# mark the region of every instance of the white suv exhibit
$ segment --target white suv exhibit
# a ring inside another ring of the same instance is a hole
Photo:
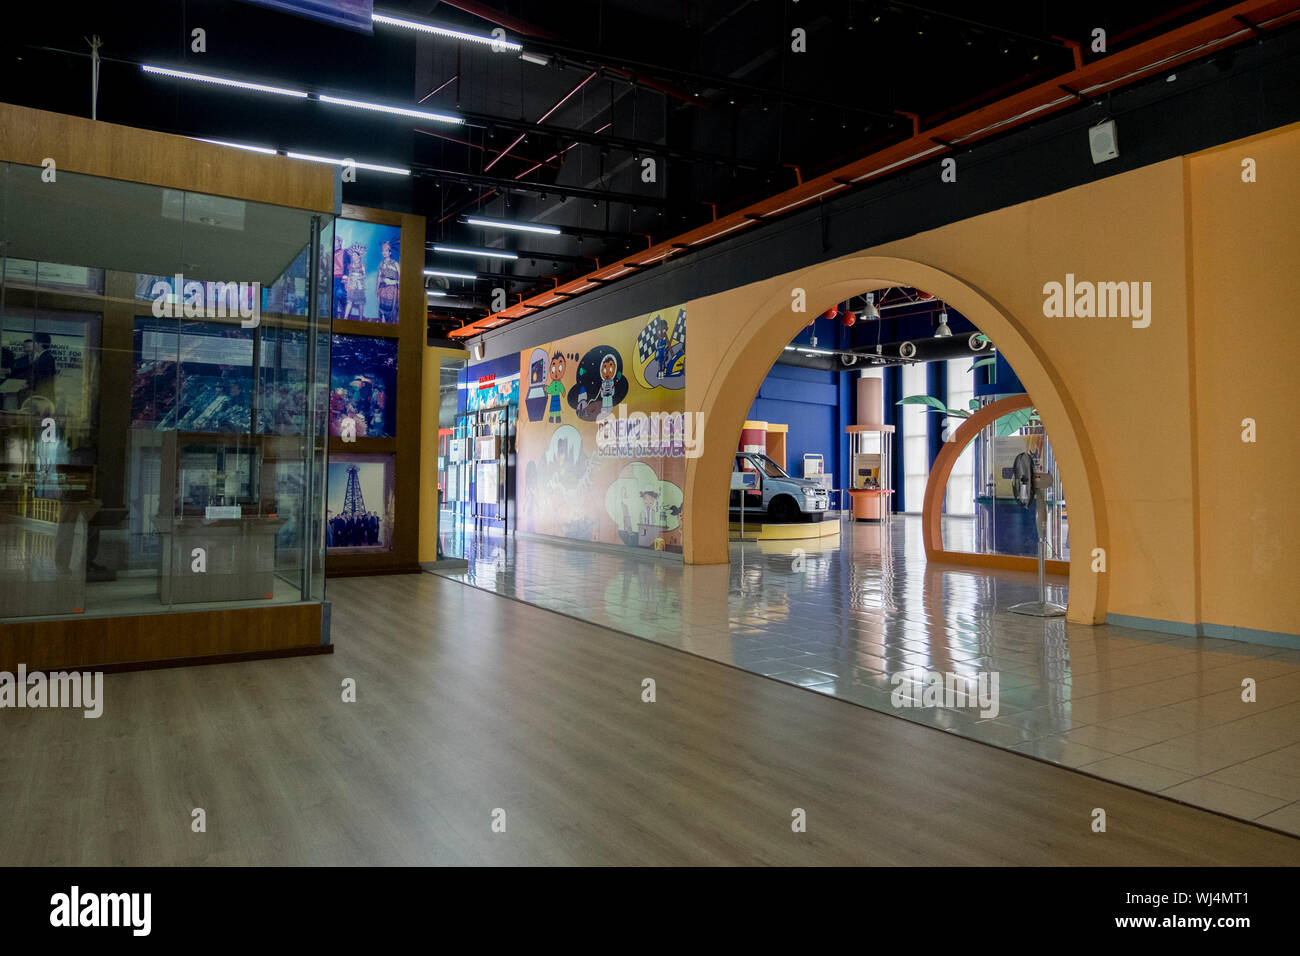
[[[763,454],[754,452],[738,452],[735,457],[734,471],[756,473],[758,485],[754,490],[732,490],[730,500],[730,511],[739,512],[743,497],[745,513],[764,512],[772,523],[791,523],[805,515],[814,521],[822,520],[829,506],[828,491],[815,481],[791,477],[775,461]]]

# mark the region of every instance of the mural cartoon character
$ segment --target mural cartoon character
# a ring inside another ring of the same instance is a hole
[[[667,321],[660,315],[655,315],[642,329],[637,337],[637,375],[642,385],[648,388],[662,387],[675,390],[685,388],[685,309],[679,309],[677,318],[671,329]]]
[[[602,359],[600,365],[600,372],[601,384],[599,390],[601,405],[597,418],[602,420],[612,414],[616,384],[615,380],[618,373],[618,363],[613,355],[609,354]]]
[[[615,407],[624,401],[629,391],[629,382],[624,374],[622,357],[616,348],[605,345],[599,345],[585,353],[579,363],[576,375],[577,380],[568,393],[568,403],[577,413],[580,419],[588,422],[601,420],[613,414]]]
[[[536,348],[532,351],[529,363],[529,372],[528,389],[525,399],[525,405],[530,421],[540,421],[545,413],[548,403],[547,389],[548,380],[547,376],[549,356],[544,348]]]
[[[565,373],[567,364],[564,355],[557,351],[550,360],[550,382],[546,388],[546,392],[549,397],[548,413],[547,418],[548,423],[561,423],[561,400],[566,391],[562,380]]]

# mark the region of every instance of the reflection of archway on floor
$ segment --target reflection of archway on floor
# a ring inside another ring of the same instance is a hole
[[[692,303],[690,320],[695,331],[687,389],[687,408],[701,412],[709,435],[729,437],[739,434],[762,380],[791,339],[817,315],[849,297],[893,286],[919,287],[950,303],[992,340],[1018,374],[1052,439],[1063,484],[1071,489],[1071,538],[1069,620],[1095,624],[1105,620],[1108,588],[1105,575],[1091,572],[1093,548],[1105,547],[1106,534],[1101,483],[1094,454],[1080,412],[1047,355],[1033,337],[1028,323],[1001,309],[995,296],[933,266],[900,258],[863,255],[830,261],[759,285],[707,297]],[[734,442],[702,441],[702,456],[688,461],[685,495],[684,556],[687,563],[711,564],[729,561],[728,516],[729,475],[733,467]],[[806,293],[805,309],[795,313],[796,288]]]
[[[963,422],[950,440],[944,443],[928,474],[922,514],[922,535],[927,561],[941,563],[954,563],[1011,570],[1036,571],[1038,558],[1017,555],[960,552],[945,549],[942,530],[943,506],[950,474],[960,455],[982,430],[1011,412],[1033,407],[1031,396],[1023,393],[1000,399],[984,406]],[[1067,561],[1047,560],[1045,570],[1051,574],[1065,574],[1068,570]]]

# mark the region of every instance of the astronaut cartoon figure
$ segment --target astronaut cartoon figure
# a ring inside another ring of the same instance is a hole
[[[616,387],[616,378],[618,370],[618,364],[614,354],[607,354],[602,358],[599,368],[601,382],[598,393],[601,401],[601,408],[596,420],[602,420],[612,414]]]
[[[563,353],[557,352],[551,358],[549,369],[550,381],[546,388],[546,393],[549,397],[547,423],[561,423],[561,402],[566,390],[562,380],[566,370],[566,361]]]

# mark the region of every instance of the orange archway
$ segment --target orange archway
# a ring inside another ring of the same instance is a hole
[[[1019,394],[1000,399],[984,406],[966,419],[953,435],[953,439],[943,444],[931,467],[925,488],[922,521],[923,542],[928,561],[1015,570],[1034,571],[1037,567],[1037,558],[1015,555],[958,552],[945,550],[942,535],[943,500],[951,472],[960,455],[981,430],[1009,413],[1030,407],[1034,404],[1028,394]],[[1068,574],[1069,564],[1060,560],[1047,560],[1044,568],[1048,574]]]
[[[1103,547],[1106,535],[1101,483],[1094,453],[1080,411],[1050,359],[1025,322],[1001,307],[995,295],[925,262],[888,256],[854,255],[693,301],[690,305],[692,345],[686,407],[703,415],[706,436],[700,457],[687,461],[683,532],[684,556],[687,563],[717,564],[729,561],[727,499],[735,442],[762,380],[791,339],[819,313],[851,296],[893,286],[919,287],[950,303],[993,340],[1035,400],[1040,417],[1051,435],[1063,482],[1071,489],[1072,558],[1070,564],[1069,620],[1096,624],[1106,619],[1107,577],[1090,572],[1089,557],[1094,548]]]

